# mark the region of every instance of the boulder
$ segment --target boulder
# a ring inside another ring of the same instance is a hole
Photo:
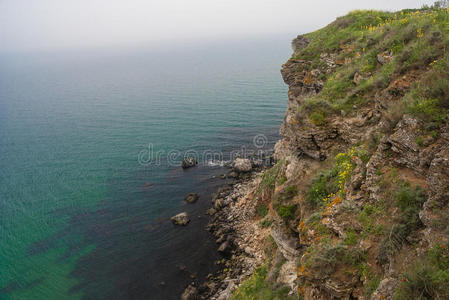
[[[371,298],[372,299],[379,300],[388,299],[386,300],[394,299],[394,294],[397,287],[399,283],[397,279],[387,277],[382,280],[377,288],[374,292]]]
[[[188,224],[190,221],[189,214],[188,216],[187,212],[183,212],[181,213],[176,215],[172,217],[171,216],[171,221],[176,225],[180,225],[184,226]]]
[[[210,215],[210,216],[214,215],[217,211],[213,208],[211,208],[207,210],[206,214]]]
[[[389,51],[384,51],[386,52],[379,53],[377,56],[377,61],[381,64],[383,65],[389,63],[393,57],[391,52]]]
[[[198,291],[196,287],[192,285],[189,285],[184,291],[181,297],[182,300],[192,300],[199,299]]]
[[[224,300],[231,299],[233,292],[237,287],[234,282],[233,280],[227,280],[227,282],[225,282],[225,286],[227,284],[226,288],[219,294],[217,300]]]
[[[296,237],[289,234],[281,224],[275,223],[271,229],[271,235],[276,243],[283,256],[289,260],[296,260],[299,256],[299,241]]]
[[[252,165],[254,168],[258,168],[263,166],[264,162],[262,159],[256,159],[252,161]]]
[[[249,159],[237,158],[234,162],[233,169],[237,172],[241,173],[248,172],[252,170],[252,165],[250,160]]]
[[[356,72],[353,79],[353,82],[357,85],[363,80],[366,78],[364,77],[360,74],[357,72]]]
[[[192,157],[187,157],[182,161],[182,165],[181,165],[183,169],[185,169],[196,166],[198,163],[196,159]]]
[[[391,145],[391,150],[398,155],[395,158],[395,162],[400,165],[413,169],[419,172],[420,170],[420,160],[419,158],[420,148],[416,141],[417,134],[418,134],[420,129],[420,125],[418,119],[405,115],[402,119],[396,126],[395,131],[388,139],[388,141]]]
[[[190,193],[188,194],[184,197],[184,200],[189,203],[194,203],[199,199],[199,195],[196,193]]]
[[[231,254],[230,253],[232,249],[231,245],[229,241],[226,241],[224,242],[219,246],[218,251],[219,252],[225,255]]]
[[[300,50],[305,48],[310,42],[310,40],[303,35],[298,35],[292,42],[292,48],[295,53],[299,52]]]
[[[238,173],[234,171],[230,171],[227,175],[228,178],[236,178],[238,177]]]

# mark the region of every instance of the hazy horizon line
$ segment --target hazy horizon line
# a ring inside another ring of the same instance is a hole
[[[88,5],[72,0],[61,2],[53,0],[44,0],[29,2],[24,0],[0,1],[0,53],[16,54],[25,53],[49,53],[57,51],[87,51],[117,48],[124,49],[149,47],[161,49],[173,47],[198,45],[219,40],[232,40],[259,39],[264,37],[287,36],[291,39],[300,34],[314,31],[327,25],[340,16],[357,9],[371,9],[387,11],[397,11],[404,8],[417,7],[433,2],[433,0],[379,0],[375,2],[360,0],[353,0],[341,3],[330,0],[323,0],[312,2],[298,2],[294,0],[265,1],[249,0],[245,2],[234,0],[212,2],[205,0],[193,0],[187,3],[180,0],[167,0],[167,2],[147,2],[143,0],[133,0],[128,2],[105,0],[95,0]]]

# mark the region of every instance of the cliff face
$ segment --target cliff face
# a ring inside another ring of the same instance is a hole
[[[233,296],[237,299],[253,296],[262,299],[254,282],[261,278],[273,291],[288,290],[289,297],[311,299],[449,299],[449,130],[447,109],[449,102],[449,10],[436,9],[408,10],[396,13],[357,11],[339,19],[325,28],[313,33],[297,37],[292,43],[294,54],[282,67],[282,77],[289,87],[287,110],[281,130],[282,139],[275,146],[276,165],[262,175],[252,193],[250,206],[257,212],[268,211],[255,217],[260,227],[269,228],[269,240],[275,243],[265,250],[266,262],[262,270],[242,285]]]

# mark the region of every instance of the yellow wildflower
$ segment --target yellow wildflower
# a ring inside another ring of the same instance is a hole
[[[418,28],[417,31],[417,36],[418,38],[422,38],[424,35],[421,28]]]

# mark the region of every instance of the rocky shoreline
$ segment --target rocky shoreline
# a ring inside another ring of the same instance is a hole
[[[263,243],[270,233],[270,229],[265,229],[260,226],[252,200],[260,183],[263,170],[272,165],[272,159],[267,160],[268,164],[237,158],[227,175],[221,178],[233,178],[228,184],[222,186],[211,196],[211,206],[206,213],[211,217],[206,229],[215,237],[222,258],[215,263],[220,266],[220,270],[214,274],[209,274],[205,282],[200,284],[193,282],[187,287],[181,297],[183,300],[202,299],[213,299],[220,300],[229,299],[233,292],[242,281],[253,273],[255,269],[263,263],[265,258]]]

